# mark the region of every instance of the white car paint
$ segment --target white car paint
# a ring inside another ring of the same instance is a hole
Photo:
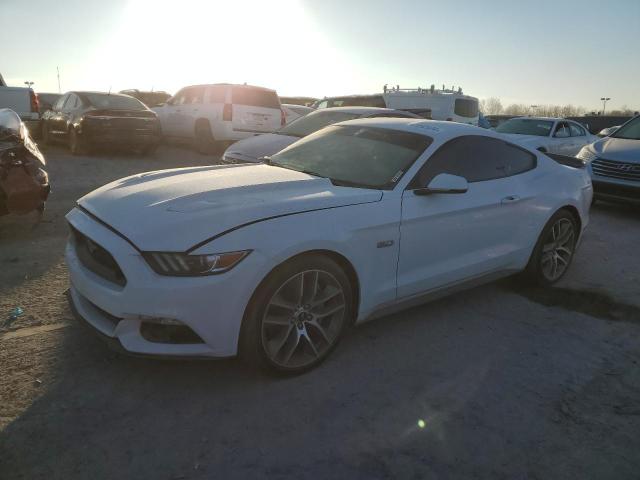
[[[259,134],[274,131],[283,125],[283,114],[276,92],[266,88],[243,85],[221,84],[186,86],[178,92],[164,104],[153,109],[158,116],[164,136],[192,139],[196,138],[196,126],[203,121],[209,128],[214,141],[233,141]],[[259,102],[243,101],[239,99],[243,92],[257,98],[270,100],[267,106]]]
[[[592,187],[587,171],[560,165],[539,152],[532,151],[537,163],[535,168],[519,175],[470,184],[466,194],[417,196],[408,184],[436,151],[450,140],[463,136],[502,137],[498,134],[480,128],[447,122],[376,118],[346,122],[339,125],[389,129],[429,136],[434,140],[389,190],[335,186],[327,179],[268,165],[236,165],[181,169],[137,175],[107,185],[81,198],[66,218],[72,226],[111,254],[126,277],[126,286],[117,285],[88,269],[79,258],[73,241],[66,246],[66,261],[69,268],[73,306],[85,320],[104,335],[118,340],[124,349],[132,353],[221,357],[236,355],[244,310],[257,287],[270,271],[296,255],[313,250],[325,250],[340,255],[353,266],[359,282],[358,324],[421,295],[524,269],[545,223],[559,209],[568,205],[578,211],[583,229],[587,226]],[[196,277],[173,277],[156,274],[141,252],[170,251],[208,254],[252,250],[235,268],[222,274]],[[173,319],[191,327],[205,343],[187,345],[149,342],[140,333],[141,321]]]
[[[339,122],[334,119],[330,121],[329,117],[335,115],[343,121],[347,119],[366,118],[386,116],[387,117],[398,116],[419,118],[418,116],[410,113],[392,109],[372,107],[335,107],[315,110],[294,123],[290,124],[273,133],[254,136],[236,142],[227,148],[222,157],[224,163],[259,163],[261,158],[271,156],[297,141],[305,135],[299,132],[304,131],[305,134],[309,134],[327,125]]]
[[[517,133],[503,133],[504,137],[529,148],[569,156],[575,156],[586,145],[598,140],[597,136],[593,135],[582,125],[577,122],[561,118],[539,117],[516,117],[503,123],[495,129],[498,133],[508,129],[511,124],[515,121],[524,120],[534,122],[552,122],[552,127],[546,136],[528,135]]]

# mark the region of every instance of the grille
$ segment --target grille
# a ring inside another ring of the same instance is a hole
[[[640,164],[636,163],[628,163],[602,159],[597,159],[592,162],[592,167],[593,173],[600,176],[626,180],[636,181],[640,182]]]
[[[71,229],[77,255],[83,265],[88,269],[97,275],[113,283],[123,287],[126,285],[126,279],[118,264],[108,251],[71,226]]]

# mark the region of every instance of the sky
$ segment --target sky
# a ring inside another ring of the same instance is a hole
[[[606,109],[623,107],[640,109],[640,0],[538,0],[534,1],[478,0],[207,0],[0,0],[0,72],[10,86],[33,80],[36,92],[58,92],[56,68],[60,70],[61,90],[120,90],[130,88],[164,90],[173,93],[185,85],[224,82],[253,84],[276,89],[280,95],[325,96],[381,92],[384,83],[404,87],[461,86],[465,93],[480,98],[499,97],[503,104],[572,104],[594,110],[601,107],[600,97],[612,98]]]

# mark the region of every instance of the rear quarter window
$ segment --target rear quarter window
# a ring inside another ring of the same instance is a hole
[[[247,87],[236,86],[232,88],[232,104],[254,106],[268,108],[280,109],[280,100],[276,93],[277,92]]]
[[[454,113],[460,116],[470,118],[476,117],[478,114],[478,101],[471,99],[456,99],[454,107]]]

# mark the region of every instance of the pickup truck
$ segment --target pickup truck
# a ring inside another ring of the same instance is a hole
[[[19,87],[0,86],[0,108],[8,108],[17,113],[28,129],[32,137],[36,138],[40,136],[40,115],[38,98],[36,94],[31,88]]]

